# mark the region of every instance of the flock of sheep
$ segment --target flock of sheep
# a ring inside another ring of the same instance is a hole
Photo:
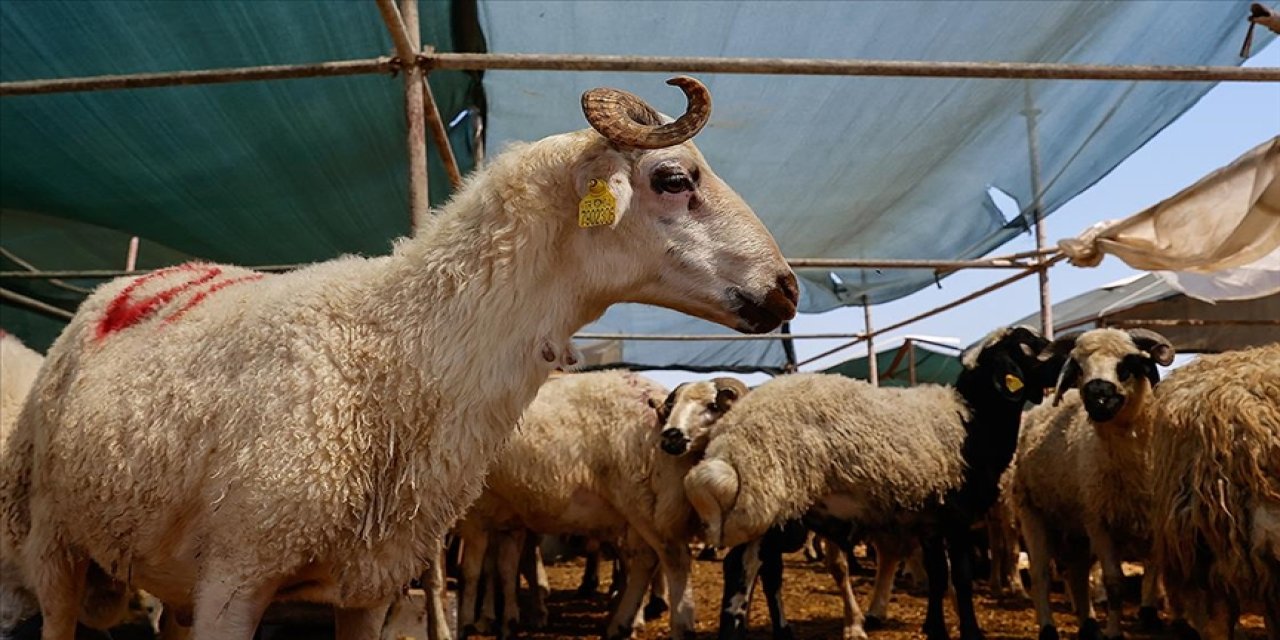
[[[716,176],[690,140],[710,118],[710,95],[696,79],[673,78],[689,99],[687,112],[672,123],[630,93],[598,88],[582,96],[589,129],[513,147],[477,173],[429,223],[383,258],[344,258],[278,276],[210,265],[186,265],[106,284],[89,297],[44,359],[7,336],[1,339],[0,498],[0,636],[39,612],[44,640],[70,640],[81,626],[109,628],[143,590],[164,607],[158,623],[163,638],[250,640],[271,602],[297,600],[331,604],[339,640],[377,640],[408,582],[420,576],[427,592],[427,635],[433,640],[452,636],[443,601],[442,549],[450,531],[464,542],[457,631],[468,635],[492,623],[505,638],[518,630],[516,589],[523,572],[539,585],[538,569],[520,567],[530,534],[574,534],[616,549],[624,572],[604,636],[616,640],[669,606],[673,638],[694,636],[690,545],[697,540],[726,550],[720,636],[744,638],[753,583],[760,577],[777,639],[792,636],[782,607],[783,553],[799,547],[809,530],[832,546],[827,558],[844,604],[844,639],[859,639],[885,619],[894,573],[918,541],[930,589],[923,633],[931,640],[949,637],[942,609],[950,586],[963,640],[982,638],[973,602],[973,526],[986,518],[993,535],[1019,524],[1031,565],[1031,590],[1043,640],[1058,637],[1047,602],[1051,564],[1064,574],[1085,638],[1120,637],[1122,560],[1145,563],[1142,621],[1155,624],[1161,588],[1172,625],[1209,639],[1230,638],[1241,612],[1263,613],[1271,639],[1280,637],[1280,344],[1199,359],[1159,381],[1174,347],[1152,331],[1101,329],[1048,341],[1027,327],[1000,328],[966,352],[955,385],[891,389],[833,375],[787,374],[753,389],[730,377],[685,384],[670,391],[637,373],[614,371],[548,376],[577,362],[570,336],[616,302],[665,306],[747,332],[770,332],[795,314],[798,286],[772,238],[742,199]],[[847,556],[862,541],[876,548],[879,566],[872,603],[865,616],[849,586]],[[1088,575],[1097,560],[1108,600],[1105,628],[1095,621]],[[582,218],[579,203],[604,185],[613,203]],[[546,622],[545,594],[535,588],[533,623]],[[487,559],[494,559],[491,592],[478,588]],[[1011,542],[993,554],[1017,554]]]

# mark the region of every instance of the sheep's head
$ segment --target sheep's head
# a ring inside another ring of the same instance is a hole
[[[1114,329],[1098,329],[1079,334],[1073,334],[1057,338],[1041,356],[1044,361],[1061,365],[1055,396],[1055,406],[1069,388],[1079,388],[1086,413],[1094,423],[1106,423],[1140,405],[1160,379],[1157,364],[1166,366],[1173,362],[1175,350],[1169,341],[1158,333],[1141,329],[1125,331]]]
[[[668,395],[664,403],[656,407],[661,429],[661,448],[668,454],[680,456],[705,450],[714,424],[739,400],[748,393],[748,387],[738,379],[724,377],[711,380],[680,384]]]
[[[582,96],[583,111],[594,130],[574,134],[582,145],[573,166],[573,184],[581,228],[572,229],[569,249],[585,260],[580,269],[586,285],[595,284],[615,301],[646,303],[670,308],[750,333],[770,332],[795,314],[799,285],[770,234],[742,198],[718,177],[690,139],[706,124],[710,113],[710,96],[705,86],[691,77],[677,77],[668,82],[684,90],[689,105],[686,114],[669,123],[639,97],[616,89],[592,89]],[[600,215],[582,216],[584,206]]]
[[[1033,329],[1023,326],[998,328],[977,345],[965,351],[961,358],[965,371],[964,375],[972,376],[978,373],[983,379],[975,380],[975,384],[992,386],[997,394],[1007,402],[1020,404],[1024,402],[1038,403],[1043,401],[1043,389],[1052,385],[1051,374],[1047,373],[1039,356],[1049,342]]]

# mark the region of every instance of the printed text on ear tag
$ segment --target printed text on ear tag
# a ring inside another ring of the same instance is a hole
[[[579,203],[579,226],[583,228],[613,224],[616,218],[616,202],[605,181],[600,179],[591,179],[588,185],[588,190]]]
[[[1005,377],[1005,385],[1009,392],[1014,393],[1018,391],[1024,387],[1024,384],[1022,380],[1013,374],[1007,374]]]

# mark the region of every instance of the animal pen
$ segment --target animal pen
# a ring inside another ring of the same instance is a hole
[[[430,187],[427,168],[428,137],[440,156],[450,190],[458,187],[464,177],[427,77],[438,71],[506,71],[715,73],[720,74],[1021,80],[1025,127],[1026,179],[1032,195],[1022,219],[1034,229],[1035,250],[975,259],[898,259],[788,258],[796,270],[865,269],[879,273],[890,268],[930,272],[934,280],[963,269],[990,269],[1014,272],[999,281],[886,327],[872,325],[871,300],[865,295],[846,303],[864,306],[865,326],[862,331],[839,333],[786,333],[757,336],[702,333],[585,332],[575,337],[595,341],[781,341],[788,356],[783,370],[794,370],[833,353],[864,343],[872,354],[877,337],[948,310],[1033,275],[1038,278],[1041,329],[1050,336],[1054,325],[1049,300],[1049,269],[1064,258],[1058,249],[1046,245],[1037,118],[1039,114],[1031,80],[1151,82],[1280,82],[1280,69],[1208,66],[1115,65],[1018,62],[934,62],[887,60],[478,53],[444,53],[420,42],[421,22],[417,0],[376,0],[376,4],[394,47],[389,56],[313,63],[0,82],[0,97],[11,99],[22,96],[361,75],[401,76],[404,88],[405,147],[408,171],[408,213],[411,226],[428,214]],[[6,249],[6,256],[23,269],[0,273],[7,280],[41,279],[63,287],[65,279],[98,279],[141,273],[133,268],[132,257],[125,270],[43,270]],[[6,302],[53,318],[68,319],[68,311],[4,287],[0,292]],[[791,340],[846,339],[843,344],[800,362],[795,359]],[[694,370],[762,370],[758,367],[676,362],[673,367]],[[296,265],[269,265],[256,268],[263,271],[284,271]],[[869,378],[877,379],[876,359],[870,358]],[[479,140],[475,156],[483,158],[483,140]],[[129,255],[136,256],[136,242]]]

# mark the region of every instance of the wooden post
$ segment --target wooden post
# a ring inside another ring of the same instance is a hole
[[[429,200],[426,147],[426,132],[423,70],[417,63],[417,54],[421,47],[417,4],[417,0],[401,0],[401,8],[397,10],[393,0],[376,0],[394,44],[404,74],[406,131],[406,142],[408,157],[409,202],[411,228],[415,229],[428,216]]]
[[[908,372],[909,386],[913,387],[917,385],[917,368],[915,343],[911,338],[907,338],[906,342],[908,353],[907,352],[908,362]]]
[[[872,385],[878,386],[879,382],[878,367],[878,363],[875,351],[871,312],[869,303],[867,298],[864,294],[863,298],[864,316],[864,324],[867,344],[869,381]]]
[[[1041,172],[1038,149],[1037,117],[1040,112],[1034,105],[1031,90],[1031,84],[1028,80],[1024,85],[1024,108],[1022,112],[1026,120],[1030,167],[1030,177],[1032,193],[1032,211],[1034,218],[1034,232],[1037,251],[1043,251],[1045,243],[1045,230],[1043,219]],[[1041,327],[1042,335],[1051,341],[1054,337],[1051,298],[1049,286],[1049,276],[1046,258],[1042,256],[1039,260],[1042,267],[1038,272]]]

